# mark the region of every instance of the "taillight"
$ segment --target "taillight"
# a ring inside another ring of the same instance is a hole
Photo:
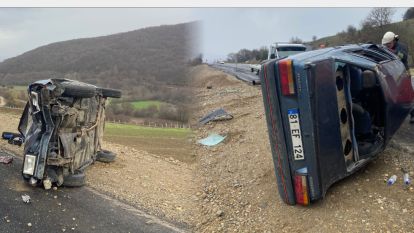
[[[292,64],[292,60],[288,59],[284,59],[284,60],[279,61],[278,65],[279,67],[280,80],[282,93],[284,95],[291,95],[295,94],[294,82],[293,75]]]
[[[303,205],[309,205],[310,201],[309,198],[308,191],[307,174],[305,174],[304,175],[303,170],[307,170],[306,167],[305,169],[301,169],[295,172],[294,180],[295,194],[296,203]]]

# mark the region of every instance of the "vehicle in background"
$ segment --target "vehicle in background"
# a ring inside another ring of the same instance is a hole
[[[108,97],[121,98],[121,91],[105,88],[100,88],[93,85],[66,79],[50,79],[35,82],[28,87],[29,100],[22,115],[18,128],[23,138],[24,144],[24,149],[22,173],[24,179],[33,186],[42,184],[47,189],[51,188],[52,184],[70,186],[82,186],[85,182],[84,170],[95,161],[112,162],[115,158],[115,154],[101,148],[105,123],[105,104]]]
[[[263,71],[260,75],[269,136],[280,197],[288,204],[308,205],[312,202],[323,198],[332,184],[354,173],[381,154],[414,105],[414,92],[410,76],[398,57],[381,45],[366,44],[362,45],[349,45],[322,49],[301,53],[278,60],[270,60],[263,65]]]
[[[269,46],[268,60],[273,59],[283,58],[292,55],[297,54],[303,52],[307,50],[307,48],[305,45],[301,44],[280,43],[273,43],[273,44]],[[256,72],[257,76],[259,74],[262,64],[267,61],[264,61],[259,64],[251,64],[250,67],[251,72]]]

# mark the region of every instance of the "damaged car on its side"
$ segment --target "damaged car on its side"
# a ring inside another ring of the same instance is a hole
[[[50,188],[52,184],[70,186],[82,186],[85,182],[84,170],[95,161],[110,162],[115,160],[115,154],[101,148],[105,123],[105,102],[108,97],[120,98],[122,93],[118,90],[98,87],[77,81],[65,79],[51,79],[34,82],[28,88],[29,100],[24,110],[18,128],[24,140],[24,158],[22,172],[23,178],[32,185],[39,185],[43,184],[46,189]]]
[[[263,96],[269,134],[279,193],[282,199],[289,204],[307,205],[324,197],[329,187],[334,183],[355,172],[380,155],[406,118],[413,106],[414,94],[411,77],[398,57],[381,45],[369,44],[340,46],[301,53],[284,59],[272,60],[262,66],[261,79]]]

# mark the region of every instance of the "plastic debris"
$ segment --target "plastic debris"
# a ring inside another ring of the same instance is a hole
[[[48,178],[47,178],[43,180],[44,189],[47,190],[51,189],[52,185],[52,181]]]
[[[25,194],[21,196],[24,203],[30,203],[31,199],[29,195]]]
[[[397,178],[397,176],[395,175],[393,175],[388,179],[387,184],[388,186],[392,185],[396,182]]]
[[[213,146],[218,144],[223,141],[226,137],[225,135],[224,137],[222,136],[214,133],[212,134],[211,134],[207,137],[203,139],[199,140],[198,139],[198,144],[199,143],[206,146]]]
[[[13,161],[13,157],[11,156],[0,156],[0,163],[7,164],[9,164]]]
[[[405,185],[407,185],[411,184],[411,180],[408,173],[405,173],[403,176],[403,180]]]
[[[233,119],[233,116],[227,112],[222,108],[215,110],[212,112],[208,114],[199,120],[199,123],[203,125],[211,121],[229,120]]]

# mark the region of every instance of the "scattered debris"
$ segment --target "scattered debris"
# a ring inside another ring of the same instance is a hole
[[[207,88],[208,89],[212,89],[212,85],[207,85],[206,89]]]
[[[13,161],[13,157],[11,156],[0,156],[0,163],[7,164],[9,164]]]
[[[411,182],[411,180],[408,173],[405,173],[403,176],[403,180],[405,185],[409,185]]]
[[[397,178],[397,176],[395,175],[393,175],[388,179],[387,184],[388,186],[392,185],[396,182]]]
[[[31,199],[29,195],[25,194],[21,196],[24,203],[30,203]]]
[[[51,189],[52,185],[52,183],[51,179],[47,178],[43,180],[43,185],[45,190],[47,190]]]
[[[2,138],[6,140],[8,140],[12,139],[16,137],[21,137],[21,134],[17,133],[7,132],[3,132],[2,134]]]
[[[221,210],[218,210],[216,213],[217,218],[218,217],[222,217],[224,214],[225,213]]]
[[[27,225],[29,226],[27,227],[31,227],[32,225],[33,224],[29,222]]]
[[[218,144],[223,141],[226,137],[225,135],[224,137],[222,136],[214,133],[212,134],[211,134],[207,137],[203,139],[199,140],[198,139],[198,143],[202,144],[203,145],[209,146],[213,146]]]
[[[227,112],[222,108],[215,110],[212,112],[208,114],[201,119],[200,118],[199,123],[203,125],[211,121],[229,120],[233,119],[233,116]]]

